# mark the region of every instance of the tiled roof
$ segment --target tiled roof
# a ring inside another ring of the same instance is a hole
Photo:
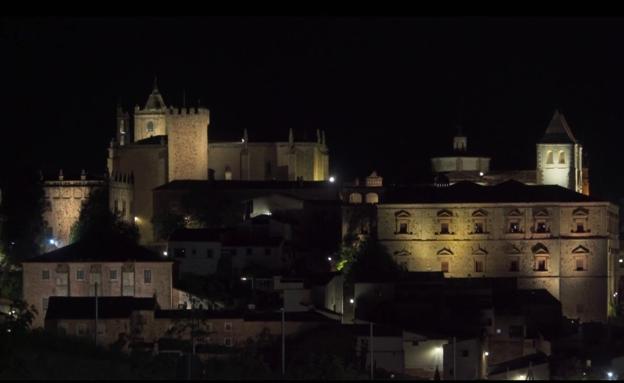
[[[465,181],[457,183],[447,187],[421,186],[406,188],[398,188],[386,191],[384,199],[380,204],[405,203],[494,203],[505,202],[509,203],[540,202],[587,202],[600,200],[557,185],[527,185],[514,180],[510,180],[493,186],[484,186]]]
[[[125,262],[129,261],[142,262],[172,262],[160,256],[156,253],[149,250],[143,247],[127,241],[119,240],[115,241],[100,239],[98,240],[80,241],[38,256],[23,261],[24,263],[37,262]]]
[[[556,110],[551,120],[543,137],[540,141],[540,143],[577,143],[565,118],[563,114]]]
[[[48,308],[46,314],[46,320],[63,319],[95,319],[95,297],[63,297],[53,296],[49,298]],[[146,298],[124,297],[117,296],[115,297],[98,297],[97,308],[98,306],[98,318],[103,319],[124,318],[128,318],[133,311],[142,310],[153,310],[156,306],[156,302],[154,298]]]

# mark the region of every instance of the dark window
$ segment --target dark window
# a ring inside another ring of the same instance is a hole
[[[546,262],[546,260],[544,259],[540,259],[538,260],[537,261],[537,271],[547,271]]]
[[[475,261],[475,272],[483,272],[483,261]]]
[[[77,270],[76,273],[76,279],[79,280],[84,280],[84,270]]]
[[[42,279],[45,280],[49,280],[50,278],[50,271],[48,270],[42,270]]]
[[[536,232],[540,233],[544,233],[548,232],[548,230],[547,226],[545,222],[539,222],[537,223]]]
[[[174,257],[177,258],[181,258],[185,257],[185,248],[175,248],[174,251]]]
[[[447,223],[441,223],[441,228],[440,233],[443,234],[449,234],[449,224]]]
[[[512,338],[521,338],[524,336],[523,331],[523,326],[513,325],[509,327],[509,337]]]
[[[576,232],[578,233],[582,233],[586,230],[584,230],[584,226],[583,223],[579,222],[577,222],[576,227]]]
[[[449,263],[448,261],[444,261],[442,262],[441,263],[441,271],[444,272],[449,272]]]
[[[404,234],[408,233],[407,228],[408,227],[407,223],[400,223],[399,226],[399,233]]]
[[[196,250],[194,247],[191,251],[194,256],[196,254]]]
[[[512,260],[510,263],[510,271],[515,272],[519,271],[519,261],[517,260]]]
[[[509,232],[512,233],[516,233],[520,232],[520,226],[518,222],[511,222],[509,228]]]
[[[213,249],[207,249],[207,250],[206,254],[207,258],[212,259],[214,255],[213,253]]]
[[[152,279],[151,270],[144,270],[144,283],[148,284],[152,282]]]
[[[226,322],[225,321],[224,326],[225,331],[232,331],[232,323],[230,322]]]
[[[475,225],[474,229],[474,233],[481,234],[479,233],[484,233],[484,227],[483,223],[479,222],[476,222]]]
[[[581,258],[577,258],[576,261],[576,271],[581,271],[585,270],[584,260]]]

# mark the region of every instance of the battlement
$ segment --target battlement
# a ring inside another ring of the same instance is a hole
[[[208,108],[198,107],[170,107],[167,109],[167,113],[171,115],[209,115],[209,110]]]
[[[125,184],[130,185],[134,184],[134,175],[132,172],[128,173],[122,172],[113,172],[110,178],[110,182],[113,184]]]

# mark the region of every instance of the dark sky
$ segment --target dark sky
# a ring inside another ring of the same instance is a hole
[[[331,171],[343,179],[363,176],[375,168],[388,179],[420,179],[428,172],[430,154],[449,148],[457,122],[463,124],[470,148],[490,153],[494,169],[535,167],[535,144],[545,130],[555,108],[561,108],[590,158],[590,177],[593,191],[616,198],[624,193],[624,178],[620,173],[624,98],[624,19],[480,18],[315,18],[51,19],[2,19],[0,33],[2,110],[2,171],[27,167],[104,170],[107,145],[114,133],[115,104],[120,95],[125,108],[144,103],[156,74],[166,103],[179,105],[185,90],[188,105],[199,100],[211,109],[210,139],[238,139],[246,127],[251,140],[286,140],[291,126],[299,137],[314,138],[316,128],[327,130]]]

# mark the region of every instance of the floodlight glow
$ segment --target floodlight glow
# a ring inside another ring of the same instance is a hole
[[[330,257],[326,258],[329,260],[327,261],[332,261],[332,258]]]
[[[335,182],[335,178],[336,177],[332,176],[329,178],[329,182],[334,183]]]
[[[54,239],[49,239],[49,243],[52,244],[54,244]]]
[[[354,299],[352,298],[348,301],[352,304],[354,303]]]
[[[168,255],[168,252],[167,251],[163,251],[163,255],[166,256]]]
[[[484,176],[484,173],[483,172],[479,172],[479,176],[482,176],[480,177]]]

